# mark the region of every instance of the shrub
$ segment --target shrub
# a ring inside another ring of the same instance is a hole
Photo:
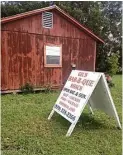
[[[117,65],[119,65],[118,60],[119,57],[118,54],[113,53],[110,57],[107,58],[107,71],[110,76],[112,76],[116,74],[119,70],[119,66]]]
[[[22,88],[20,88],[22,92],[28,94],[26,93],[30,93],[34,92],[33,86],[31,84],[27,83],[23,86],[20,87]]]
[[[112,79],[110,75],[106,73],[105,75],[106,79],[107,82],[109,87],[114,87],[115,86],[113,82],[112,83]]]

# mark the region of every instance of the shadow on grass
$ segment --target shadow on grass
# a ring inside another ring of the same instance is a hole
[[[103,123],[98,120],[95,119],[93,115],[88,115],[90,114],[83,113],[80,117],[77,123],[76,128],[80,129],[78,128],[89,130],[96,129],[94,130],[99,129],[103,129],[101,128],[105,129],[108,129],[108,126],[107,125]],[[59,127],[68,129],[71,124],[71,123],[61,116],[57,114],[53,114],[55,115],[50,119],[52,120],[56,122],[56,123],[59,122]],[[109,127],[112,128],[114,127]]]
[[[80,116],[78,123],[77,122],[77,126],[82,126],[80,127],[87,130],[96,129],[100,129],[102,128],[105,129],[103,128],[107,129],[108,127],[103,123],[95,118],[94,117],[93,115],[84,113]]]

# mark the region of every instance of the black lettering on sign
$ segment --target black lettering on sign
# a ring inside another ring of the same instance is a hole
[[[78,96],[78,92],[76,92],[75,95]]]
[[[75,91],[71,90],[67,88],[64,88],[63,90],[68,92],[71,93],[71,94],[76,96],[82,98],[86,99],[86,95],[81,93],[79,93]]]
[[[68,91],[72,94],[74,94],[76,92],[72,90]]]
[[[80,92],[79,97],[84,98],[86,99],[86,95],[81,93]]]

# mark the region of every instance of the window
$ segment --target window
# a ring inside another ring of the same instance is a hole
[[[42,15],[42,24],[44,28],[53,28],[53,14],[50,12],[43,12]]]
[[[46,44],[44,50],[44,63],[45,67],[61,67],[62,65],[62,49],[61,45],[56,45]]]

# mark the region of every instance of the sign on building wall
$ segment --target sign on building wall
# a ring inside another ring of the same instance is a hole
[[[92,113],[93,113],[92,109],[97,108],[95,109],[100,109],[102,110],[111,116],[114,116],[116,120],[117,124],[121,129],[121,127],[117,113],[111,96],[105,77],[103,73],[91,72],[83,71],[73,70],[70,75],[54,106],[48,118],[49,119],[51,118],[54,112],[55,111],[66,119],[70,122],[72,123],[67,133],[67,136],[70,136],[82,112],[85,106],[87,105],[89,106]]]

